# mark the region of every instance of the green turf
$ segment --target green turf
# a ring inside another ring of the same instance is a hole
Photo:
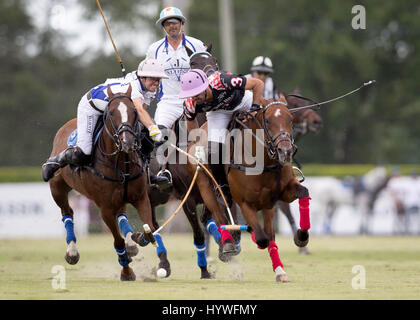
[[[102,235],[79,238],[77,243],[81,257],[78,265],[70,266],[65,262],[64,257],[66,246],[64,239],[52,240],[0,240],[0,299],[182,299],[197,299],[201,300],[222,299],[420,299],[420,237],[312,237],[308,246],[312,254],[307,256],[299,254],[290,237],[278,237],[276,241],[279,247],[280,256],[291,281],[290,283],[276,283],[267,251],[257,249],[247,233],[243,235],[241,254],[228,264],[217,260],[210,264],[209,269],[216,274],[216,279],[208,280],[200,280],[200,271],[196,264],[196,256],[191,234],[163,234],[172,268],[172,275],[165,279],[157,279],[152,275],[158,261],[153,247],[140,248],[140,252],[131,265],[137,276],[137,281],[129,283],[119,281],[120,270],[111,235]],[[54,275],[51,270],[54,265],[63,265],[66,271],[66,290],[55,290],[51,287]],[[357,290],[352,288],[352,267],[361,264],[366,270],[366,288]],[[217,258],[215,252],[216,247],[213,242],[211,246],[212,256]]]

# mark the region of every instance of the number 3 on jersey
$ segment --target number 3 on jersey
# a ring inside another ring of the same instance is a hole
[[[240,87],[242,83],[242,78],[240,77],[235,77],[233,78],[232,78],[230,82],[231,82],[232,87]]]

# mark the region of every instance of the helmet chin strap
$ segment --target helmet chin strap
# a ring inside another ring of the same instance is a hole
[[[179,33],[177,35],[177,39],[181,34],[182,36],[183,30],[183,25],[181,22],[181,27]],[[169,34],[168,33],[165,28],[163,28],[167,37],[171,38]]]

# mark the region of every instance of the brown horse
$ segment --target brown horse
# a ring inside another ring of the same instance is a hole
[[[299,110],[293,113],[293,136],[295,143],[302,137],[308,133],[313,133],[318,134],[323,126],[323,119],[314,109],[305,109]],[[289,110],[290,109],[302,107],[308,105],[311,100],[301,96],[300,90],[297,86],[291,94],[285,94]],[[298,229],[290,208],[290,204],[279,200],[276,206],[276,212],[280,209],[288,220],[292,230],[292,233],[295,235]],[[299,247],[299,253],[306,254],[310,253],[306,247]],[[293,155],[293,163],[294,161],[300,170],[302,167],[299,161],[297,160],[295,155]],[[277,214],[276,218],[277,222],[279,218]]]
[[[322,127],[323,123],[321,116],[315,111],[311,109],[306,109],[304,110],[299,110],[293,113],[293,136],[295,142],[302,136],[309,132],[318,133]],[[219,70],[217,59],[211,55],[211,51],[212,45],[210,44],[207,49],[207,52],[199,52],[194,54],[192,51],[189,51],[191,68],[203,70],[208,76]],[[296,108],[308,105],[308,102],[313,102],[312,100],[301,96],[300,90],[297,86],[292,93],[288,94],[283,93],[287,101],[288,108]],[[288,220],[294,235],[296,234],[297,230],[296,224],[288,203],[280,201],[276,204],[276,208],[280,208]],[[240,239],[238,234],[236,234],[235,241],[238,251],[240,250]],[[233,206],[232,211],[234,218],[238,217],[237,206]],[[306,247],[300,247],[298,252],[308,254],[308,252]],[[299,168],[301,167],[294,154],[293,159]],[[208,233],[206,235],[207,248],[209,248]],[[200,126],[205,122],[200,122]],[[279,219],[278,215],[276,215],[276,219]],[[188,181],[192,181],[190,177]],[[221,253],[219,249],[219,257]]]
[[[321,116],[317,112],[310,108],[298,110],[293,113],[293,128],[294,140],[297,141],[301,136],[305,135],[309,132],[317,134],[321,129],[323,125],[323,121]],[[297,108],[309,105],[312,100],[301,96],[300,94],[300,90],[297,86],[292,93],[285,95],[288,105],[289,109]]]
[[[233,198],[240,208],[250,230],[253,230],[252,237],[260,249],[268,248],[277,282],[285,282],[289,281],[278,254],[273,225],[274,205],[279,200],[289,203],[299,198],[301,217],[301,228],[297,232],[295,242],[300,246],[306,245],[309,238],[308,230],[310,226],[309,217],[309,194],[307,189],[301,185],[295,176],[291,165],[293,150],[292,123],[293,117],[287,107],[287,102],[282,94],[281,100],[267,105],[255,114],[248,113],[240,120],[236,119],[237,127],[241,132],[243,137],[246,129],[250,130],[252,137],[252,143],[244,146],[241,159],[245,159],[245,149],[252,150],[252,155],[256,154],[258,144],[262,144],[264,150],[263,169],[261,173],[252,175],[247,175],[247,169],[251,169],[247,163],[231,164],[228,174],[228,180]],[[229,223],[217,201],[210,180],[203,175],[199,175],[197,183],[206,206],[212,213],[219,225],[225,225]],[[202,139],[196,143],[192,143],[189,147],[191,153],[196,145],[206,146],[208,142]],[[264,222],[264,229],[260,226],[257,213],[261,209]],[[221,236],[224,241],[232,238],[228,232],[224,231]],[[191,175],[194,171],[195,164],[190,162],[188,168]],[[264,134],[263,140],[259,139],[257,133],[260,129]]]
[[[138,115],[131,98],[131,84],[126,93],[113,94],[109,86],[107,90],[109,102],[103,116],[104,127],[100,135],[93,153],[92,166],[76,167],[66,166],[57,172],[53,178],[49,180],[51,192],[56,204],[60,207],[67,234],[68,249],[65,257],[68,264],[77,264],[79,257],[73,227],[73,211],[68,202],[68,194],[70,190],[74,189],[95,202],[99,208],[103,219],[114,237],[114,247],[118,255],[118,260],[122,268],[120,280],[125,281],[134,281],[136,277],[129,265],[132,256],[138,253],[137,244],[132,239],[133,231],[124,213],[126,203],[132,204],[136,208],[140,218],[146,224],[154,231],[150,204],[147,191],[147,177],[144,173],[143,162],[138,152]],[[59,129],[54,140],[51,156],[54,157],[66,148],[69,135],[77,128],[77,119],[72,119]],[[124,234],[126,240],[121,236],[119,227]],[[165,262],[166,257],[162,257],[161,264]]]

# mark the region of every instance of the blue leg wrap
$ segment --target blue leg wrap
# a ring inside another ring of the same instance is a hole
[[[207,231],[212,235],[216,243],[221,239],[221,235],[219,231],[216,223],[214,219],[211,219],[207,221],[206,226]]]
[[[64,224],[66,231],[66,241],[68,245],[71,241],[77,242],[76,241],[76,237],[74,231],[74,225],[72,216],[68,215],[64,216],[63,215],[62,221]]]
[[[117,218],[118,224],[120,229],[125,238],[128,232],[134,233],[134,231],[130,225],[128,221],[127,216],[125,213],[122,213],[117,216]]]
[[[205,267],[207,266],[206,251],[206,246],[205,241],[202,245],[198,245],[194,243],[195,247],[196,245],[197,257],[197,263],[199,267]]]
[[[118,260],[121,266],[126,267],[124,266],[128,266],[128,265],[132,260],[128,255],[124,246],[124,249],[120,249],[122,250],[115,248],[115,249],[118,255]]]
[[[157,245],[157,253],[158,257],[161,252],[167,253],[167,251],[163,243],[161,235],[158,233],[154,235]]]

